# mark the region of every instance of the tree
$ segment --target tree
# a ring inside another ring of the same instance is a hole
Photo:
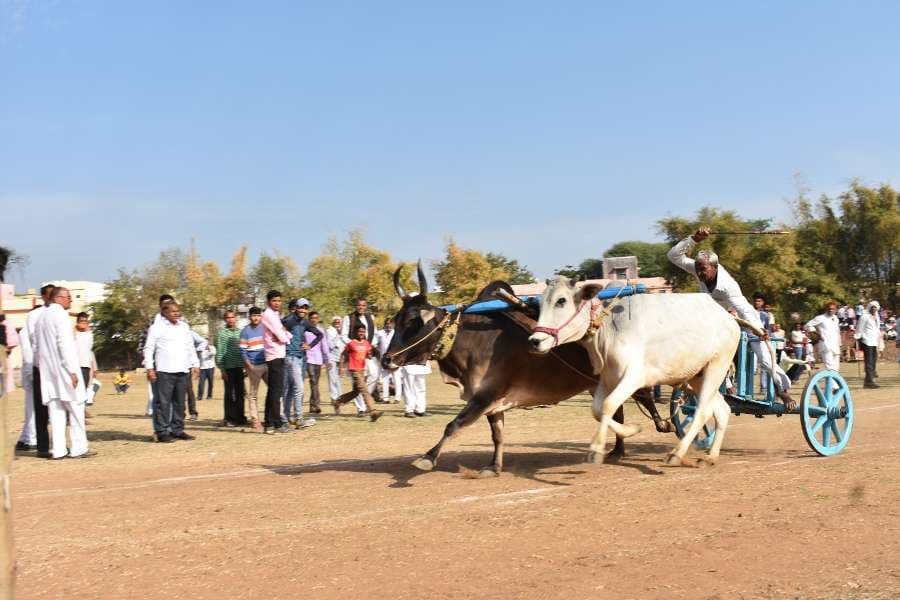
[[[623,241],[615,244],[603,253],[604,257],[634,256],[638,258],[639,277],[658,277],[665,276],[667,261],[666,254],[670,246],[665,243],[656,243],[640,241]]]
[[[525,266],[519,264],[518,260],[508,258],[502,254],[489,252],[484,256],[492,268],[502,271],[508,274],[507,282],[512,285],[527,284],[533,283],[536,281],[532,272]]]
[[[272,290],[277,290],[281,292],[286,300],[299,295],[301,290],[299,286],[300,280],[299,269],[292,259],[281,255],[277,252],[273,255],[262,252],[249,277],[249,283],[250,295],[254,298],[254,303],[258,304],[264,301],[267,293]]]
[[[452,239],[448,243],[444,260],[433,263],[436,281],[443,291],[445,301],[451,303],[467,302],[473,300],[481,289],[491,282],[500,279],[505,280],[509,279],[509,273],[502,269],[491,264],[485,255],[478,251],[459,248]]]
[[[231,268],[229,272],[222,281],[221,298],[221,303],[227,306],[243,303],[248,301],[248,297],[249,285],[246,272],[246,262],[247,246],[245,245],[239,248],[232,257]]]
[[[137,351],[138,341],[147,324],[156,311],[156,304],[150,304],[151,297],[147,294],[140,276],[136,273],[120,270],[117,278],[107,283],[107,294],[104,300],[91,305],[94,339],[94,353],[101,368],[133,368],[141,363]]]

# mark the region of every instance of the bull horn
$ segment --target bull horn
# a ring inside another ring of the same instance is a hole
[[[400,277],[402,269],[402,265],[396,269],[393,275],[393,283],[396,291],[400,298],[404,299],[408,297],[407,293],[400,283]]]
[[[426,277],[422,268],[421,259],[417,263],[417,270],[418,276],[419,292],[422,297],[426,297],[428,293],[428,286]]]

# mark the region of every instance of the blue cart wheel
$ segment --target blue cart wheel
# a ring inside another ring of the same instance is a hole
[[[695,394],[688,394],[685,398],[681,389],[674,389],[670,401],[670,409],[671,419],[679,439],[683,437],[693,421],[697,408],[698,400]],[[703,426],[699,431],[693,442],[694,447],[701,450],[707,450],[712,446],[715,436],[715,428],[711,421]]]
[[[835,370],[821,370],[813,375],[804,389],[800,407],[802,431],[807,442],[814,451],[823,456],[834,456],[845,447],[851,436],[854,416],[852,397],[846,380]]]

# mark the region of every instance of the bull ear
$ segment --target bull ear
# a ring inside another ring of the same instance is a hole
[[[423,322],[423,323],[427,323],[434,319],[436,315],[435,311],[430,308],[421,308],[419,311],[420,316]]]
[[[400,282],[400,278],[402,269],[402,265],[396,269],[393,275],[393,283],[396,291],[398,295],[401,299],[405,299],[409,296],[402,286]]]
[[[419,289],[419,293],[423,298],[427,297],[428,291],[427,279],[422,268],[421,259],[417,263],[417,269]]]
[[[584,300],[589,300],[595,297],[603,288],[603,286],[596,284],[583,285],[580,291],[581,299]]]
[[[551,284],[551,280],[552,279],[548,278],[545,280],[545,284],[548,286],[552,285]]]
[[[581,279],[580,280],[579,276],[576,276],[569,279],[569,285],[574,288]]]

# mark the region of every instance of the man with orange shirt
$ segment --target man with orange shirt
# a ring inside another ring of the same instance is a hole
[[[355,337],[346,346],[341,356],[340,373],[342,377],[348,363],[352,382],[352,389],[339,397],[333,404],[336,414],[339,414],[342,405],[351,401],[358,395],[362,395],[367,407],[372,423],[382,416],[382,412],[375,410],[374,399],[368,389],[365,370],[366,366],[366,361],[373,353],[373,345],[366,339],[367,335],[366,326],[360,325],[355,330]]]

